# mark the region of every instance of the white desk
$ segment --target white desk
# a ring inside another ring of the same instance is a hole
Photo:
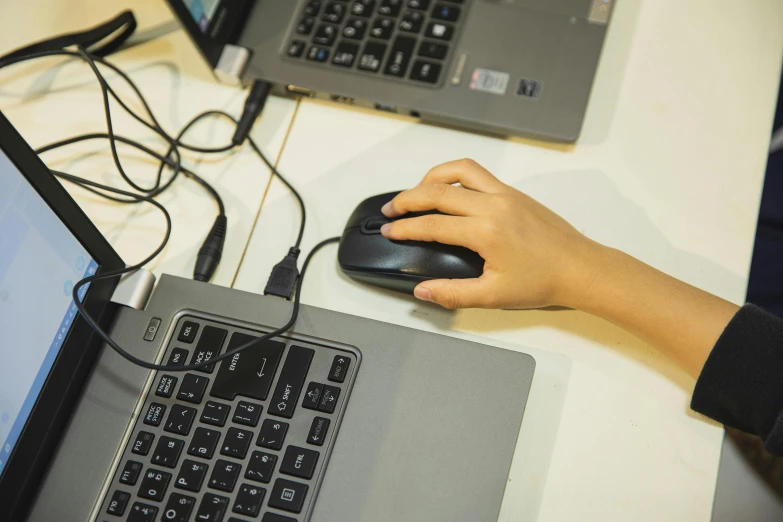
[[[74,61],[56,69],[59,58],[18,67],[0,73],[0,108],[31,145],[36,147],[81,133],[106,131],[101,95],[97,82],[86,64]],[[123,52],[110,59],[137,82],[163,127],[173,136],[192,117],[205,110],[221,108],[235,115],[240,115],[245,94],[242,90],[218,85],[184,32],[178,32]],[[226,286],[232,284],[269,181],[270,172],[248,147],[228,159],[223,155],[187,155],[186,162],[200,175],[213,184],[222,197],[227,211],[229,229],[222,260],[212,282]],[[217,215],[217,208],[212,198],[197,184],[182,177],[158,199],[171,213],[174,228],[167,248],[149,267],[153,272],[192,277],[196,253]],[[123,205],[112,203],[66,183],[77,200],[126,262],[135,262],[147,256],[161,242],[164,220],[158,210],[148,205]],[[113,165],[107,140],[84,143],[49,153],[44,158],[50,167],[122,188],[127,188]],[[293,116],[296,102],[272,97],[251,135],[272,162],[276,161]],[[132,120],[117,104],[112,104],[115,132],[143,142],[161,152],[165,151],[164,142]],[[189,141],[204,146],[216,146],[230,141],[234,128],[219,120],[208,120],[197,128]],[[120,147],[120,153],[129,175],[148,186],[157,170],[156,164],[146,158],[133,161],[140,156],[127,147]],[[108,81],[130,100],[133,94],[109,73]],[[130,107],[141,108],[135,101]]]
[[[367,196],[414,185],[433,164],[464,156],[478,160],[503,179],[561,213],[590,237],[624,250],[677,277],[741,304],[744,298],[783,50],[783,4],[768,0],[731,3],[626,0],[617,4],[581,139],[576,146],[553,146],[526,140],[503,140],[421,125],[409,119],[388,117],[314,102],[301,103],[279,166],[303,192],[309,215],[303,249],[328,236],[339,235],[354,205]],[[603,321],[579,312],[446,311],[399,295],[354,283],[340,274],[335,259],[335,246],[318,255],[304,284],[304,303],[438,332],[484,335],[488,343],[516,343],[570,358],[573,365],[548,471],[531,479],[546,482],[539,499],[524,497],[531,483],[518,483],[519,463],[540,449],[519,445],[500,520],[708,521],[711,511],[722,438],[722,429],[688,410],[692,382],[681,371],[633,337]],[[266,198],[235,287],[260,293],[270,269],[293,242],[299,217],[292,196],[275,180]],[[536,432],[537,425],[527,422],[522,429]]]

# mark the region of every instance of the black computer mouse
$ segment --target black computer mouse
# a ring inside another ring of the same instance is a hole
[[[432,242],[410,241],[391,241],[380,234],[380,227],[392,220],[384,216],[381,207],[400,193],[393,192],[368,198],[357,207],[348,220],[339,245],[338,259],[342,272],[356,280],[389,289],[411,293],[420,282],[435,279],[479,278],[483,272],[484,260],[475,252],[467,248]],[[401,219],[441,212],[406,213]]]

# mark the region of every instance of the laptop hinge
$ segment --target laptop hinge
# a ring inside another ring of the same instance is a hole
[[[250,51],[246,48],[231,44],[226,44],[223,49],[221,55],[215,68],[214,73],[221,82],[232,85],[239,85],[241,82],[241,78],[249,61],[250,55]]]
[[[121,278],[111,298],[111,302],[138,310],[144,310],[150,298],[156,279],[155,275],[145,269],[140,269]]]

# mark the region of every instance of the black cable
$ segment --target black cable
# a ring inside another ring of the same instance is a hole
[[[333,237],[322,241],[313,247],[306,257],[299,277],[290,318],[283,326],[254,339],[220,355],[200,362],[182,366],[158,364],[145,361],[127,352],[114,341],[86,311],[78,298],[78,291],[84,285],[95,281],[113,278],[138,269],[159,253],[165,243],[147,260],[132,267],[86,277],[75,284],[72,293],[75,305],[82,316],[99,337],[122,357],[135,364],[150,370],[173,372],[181,372],[195,370],[208,366],[229,358],[242,351],[258,346],[263,342],[283,334],[292,328],[298,317],[304,276],[314,254],[328,244],[338,242],[341,237]],[[125,195],[132,195],[125,191]],[[124,191],[116,191],[122,194]]]

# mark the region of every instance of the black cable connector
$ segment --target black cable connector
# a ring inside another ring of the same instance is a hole
[[[264,291],[264,295],[272,295],[290,300],[295,288],[299,275],[297,266],[297,262],[300,251],[298,247],[292,247],[284,258],[277,264],[273,268]]]
[[[253,125],[265,106],[268,97],[271,89],[271,84],[261,80],[255,80],[246,99],[242,115],[237,125],[236,130],[232,138],[232,143],[237,146],[242,145],[247,138]]]
[[[216,270],[221,258],[227,231],[227,220],[226,216],[221,214],[217,217],[211,230],[198,252],[194,272],[193,278],[198,281],[206,282],[210,281]]]

